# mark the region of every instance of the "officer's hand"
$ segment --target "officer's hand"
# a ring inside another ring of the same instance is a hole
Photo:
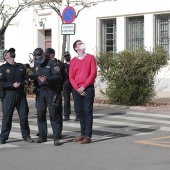
[[[42,82],[46,81],[47,78],[44,76],[39,76],[38,79]]]
[[[13,86],[16,88],[19,88],[20,84],[19,82],[15,82],[14,84],[13,82]]]
[[[29,82],[33,82],[35,81],[29,78]]]

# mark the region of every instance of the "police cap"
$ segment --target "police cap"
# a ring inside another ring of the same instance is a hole
[[[42,48],[36,48],[33,52],[33,54],[35,62],[42,63],[42,62],[44,59],[43,60],[44,52]]]
[[[15,49],[13,48],[8,49],[10,50],[5,50],[3,53],[3,57],[5,60],[5,55],[8,53],[10,53],[10,56],[13,58],[15,58]]]
[[[64,57],[69,56],[70,56],[70,53],[67,51],[64,52]]]
[[[52,48],[47,48],[45,52],[46,55],[55,54],[55,50]]]

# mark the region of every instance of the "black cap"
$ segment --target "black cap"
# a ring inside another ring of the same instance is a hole
[[[70,53],[67,51],[64,52],[64,57],[69,56],[70,56]]]
[[[35,62],[41,63],[43,60],[44,52],[42,48],[36,48],[33,52],[33,54]]]
[[[36,48],[33,52],[34,57],[38,56],[41,57],[44,53],[43,49],[41,48]]]
[[[53,54],[55,54],[55,50],[52,48],[47,48],[45,52],[46,55]]]
[[[5,55],[8,53],[10,53],[10,56],[13,58],[15,58],[15,49],[13,48],[8,49],[10,50],[5,50],[3,53],[3,57],[5,60]]]

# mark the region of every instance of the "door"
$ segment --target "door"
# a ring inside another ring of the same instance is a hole
[[[51,38],[51,30],[45,30],[45,49],[50,48],[51,48],[51,43],[52,45]]]

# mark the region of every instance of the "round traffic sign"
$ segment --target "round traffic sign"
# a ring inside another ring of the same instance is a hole
[[[62,20],[66,23],[68,24],[73,22],[75,20],[76,16],[76,12],[74,8],[70,6],[66,7],[63,11],[62,16]]]

